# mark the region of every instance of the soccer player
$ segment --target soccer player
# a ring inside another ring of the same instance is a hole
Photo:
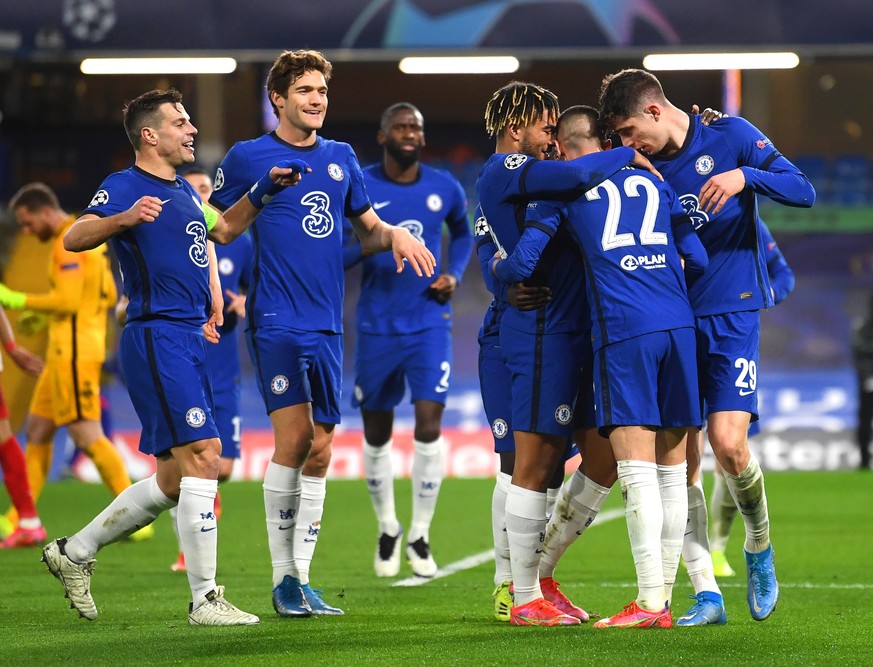
[[[98,613],[89,588],[95,555],[100,548],[152,522],[161,512],[178,504],[177,522],[192,596],[187,620],[193,625],[249,625],[259,623],[258,617],[240,610],[224,599],[224,587],[216,584],[217,525],[213,510],[221,449],[215,422],[205,343],[217,343],[223,305],[215,268],[211,273],[207,239],[226,244],[242,233],[269,199],[299,180],[307,165],[292,161],[272,167],[222,216],[203,204],[191,185],[177,175],[177,168],[194,161],[194,138],[197,134],[177,90],[152,90],[125,104],[124,127],[136,153],[134,166],[108,176],[63,240],[67,250],[81,253],[110,239],[120,263],[129,306],[121,340],[120,357],[131,399],[143,426],[139,449],[156,458],[156,474],[129,487],[73,537],[56,539],[45,548],[43,558],[79,615],[93,621]]]
[[[106,352],[107,314],[116,301],[116,287],[109,263],[107,247],[101,245],[81,254],[69,253],[63,246],[63,235],[74,223],[75,217],[63,211],[54,192],[42,182],[24,185],[12,198],[9,207],[25,233],[34,234],[41,242],[53,244],[49,266],[50,290],[43,294],[16,292],[0,284],[0,304],[10,308],[41,311],[50,315],[46,363],[35,388],[28,419],[26,453],[29,483],[35,500],[39,498],[47,479],[52,459],[54,434],[59,427],[65,427],[77,447],[93,461],[106,487],[116,496],[132,484],[123,459],[104,432],[101,424],[100,375]],[[147,526],[133,539],[145,539],[152,535],[153,529]]]
[[[495,451],[499,458],[499,470],[492,495],[492,531],[495,559],[494,589],[492,595],[494,602],[494,616],[499,621],[510,622],[513,599],[511,590],[512,578],[509,546],[505,523],[506,498],[511,484],[515,453],[515,444],[512,428],[512,411],[511,375],[503,357],[499,339],[501,318],[508,305],[523,310],[535,310],[546,304],[552,296],[547,286],[528,286],[521,283],[508,286],[495,279],[488,266],[497,251],[486,220],[477,206],[475,221],[475,234],[477,253],[486,287],[495,296],[490,303],[477,337],[479,346],[478,369],[481,395],[486,416],[491,429]],[[549,481],[547,491],[546,513],[551,515],[564,475],[564,464],[562,460]],[[579,452],[569,443],[565,450],[565,458],[570,458]]]
[[[584,257],[585,283],[591,309],[595,403],[598,428],[608,436],[616,460],[639,587],[638,597],[618,614],[595,623],[595,628],[672,627],[669,603],[679,559],[687,510],[685,448],[688,427],[699,427],[702,422],[697,392],[693,316],[688,299],[678,247],[682,249],[688,273],[701,274],[707,258],[674,191],[650,174],[626,168],[569,203],[537,201],[528,206],[524,232],[514,250],[505,260],[497,256],[491,270],[504,282],[528,278],[562,232],[574,240]],[[561,154],[571,159],[601,151],[596,109],[577,105],[563,112],[558,122],[557,136]]]
[[[506,309],[500,325],[500,347],[512,377],[512,420],[516,456],[506,502],[506,527],[510,548],[514,601],[510,622],[517,625],[569,625],[579,623],[584,611],[575,616],[565,614],[545,598],[537,574],[541,540],[546,524],[546,492],[548,481],[557,467],[572,429],[573,411],[580,378],[567,370],[582,368],[582,337],[573,335],[583,329],[581,308],[568,314],[547,305],[531,313]],[[477,196],[499,254],[511,253],[518,241],[528,201],[542,197],[570,196],[586,191],[632,161],[649,168],[649,160],[635,151],[622,149],[567,162],[548,160],[554,152],[553,130],[559,112],[558,99],[552,92],[534,84],[514,81],[497,90],[486,105],[486,132],[496,140],[495,154],[483,165],[476,183]],[[546,279],[565,280],[575,260],[566,245],[555,244],[555,256],[550,259],[550,273],[532,280],[530,284],[547,284]]]
[[[217,345],[207,346],[207,359],[213,392],[216,425],[222,445],[218,480],[219,484],[230,478],[234,463],[240,456],[241,439],[240,374],[238,327],[239,318],[245,318],[245,296],[240,291],[247,289],[251,281],[251,266],[253,254],[251,237],[247,234],[242,234],[230,244],[214,244],[222,293],[225,299],[222,325],[218,329],[220,337]],[[191,184],[203,202],[207,202],[212,192],[212,179],[206,172],[198,169],[188,169],[181,176]],[[180,541],[180,551],[177,559],[171,566],[172,571],[185,571],[185,562]],[[214,512],[217,520],[221,518],[222,507],[220,490],[216,495]],[[178,532],[175,520],[177,508],[171,508],[170,512],[178,540]]]
[[[644,150],[674,188],[694,223],[711,261],[703,277],[688,289],[698,331],[698,366],[709,439],[718,462],[725,469],[728,489],[742,510],[746,533],[745,550],[748,576],[747,600],[753,619],[764,620],[773,612],[780,594],[774,566],[763,472],[748,447],[748,427],[757,417],[757,377],[760,309],[771,307],[773,302],[766,270],[756,197],[758,192],[786,205],[808,207],[814,204],[815,192],[808,179],[774,147],[768,138],[745,119],[730,116],[708,126],[669,103],[656,76],[643,70],[625,70],[604,78],[599,99],[603,123],[620,136],[624,145]],[[689,449],[689,521],[683,555],[695,589],[696,601],[676,625],[700,625],[724,622],[724,603],[713,573],[707,536],[706,506],[695,447]]]
[[[46,531],[37,512],[28,481],[25,456],[10,425],[8,408],[0,388],[0,467],[9,496],[19,518],[18,525],[4,540],[0,541],[0,549],[27,547],[43,544],[46,538]],[[19,367],[30,375],[37,376],[43,368],[42,360],[16,344],[14,335],[4,310],[0,306],[0,341],[7,353]],[[2,372],[2,359],[0,359],[0,372]]]
[[[870,442],[873,435],[873,298],[871,296],[868,307],[868,311],[863,320],[857,324],[852,336],[852,350],[858,378],[858,420],[856,434],[856,438],[860,453],[859,470],[870,470]]]
[[[391,451],[394,412],[408,384],[415,413],[411,522],[406,540],[406,555],[415,576],[433,577],[437,570],[430,546],[429,532],[443,476],[445,442],[441,432],[441,419],[448,391],[452,360],[450,300],[459,283],[472,249],[473,238],[467,215],[465,194],[459,182],[447,172],[420,163],[421,152],[425,145],[424,120],[420,110],[406,101],[390,105],[382,114],[377,140],[383,148],[382,162],[363,169],[364,184],[376,210],[385,222],[404,228],[430,249],[440,266],[444,221],[449,233],[448,254],[443,271],[434,280],[406,272],[398,274],[391,257],[385,254],[363,256],[360,243],[347,244],[343,255],[346,269],[363,260],[362,286],[356,316],[355,388],[351,405],[361,409],[364,428],[364,466],[367,485],[380,529],[373,569],[378,577],[393,577],[399,573],[402,527],[396,517]]]
[[[730,577],[736,574],[726,558],[727,543],[738,509],[727,488],[722,467],[716,461],[714,483],[709,512],[713,517],[710,527],[709,535],[714,573],[716,577]],[[767,227],[762,220],[761,229],[765,259],[773,297],[774,306],[779,304],[794,290],[795,276]],[[760,431],[759,421],[750,423],[749,438],[757,435]],[[704,446],[701,438],[700,447]]]
[[[247,297],[247,342],[261,393],[274,430],[275,449],[265,475],[264,490],[267,531],[273,569],[273,605],[279,615],[293,617],[343,612],[327,604],[309,584],[309,571],[322,520],[328,467],[335,427],[339,422],[342,357],[342,305],[344,293],[342,219],[349,218],[366,254],[392,249],[398,273],[406,260],[416,274],[431,276],[434,264],[432,253],[404,228],[384,223],[370,205],[357,158],[349,145],[319,137],[328,104],[328,82],[333,68],[320,52],[308,50],[282,52],[268,74],[267,91],[279,126],[259,138],[234,145],[219,166],[210,203],[222,211],[248,189],[254,176],[281,159],[303,158],[311,167],[302,187],[284,191],[267,204],[253,227],[255,254],[252,285]]]

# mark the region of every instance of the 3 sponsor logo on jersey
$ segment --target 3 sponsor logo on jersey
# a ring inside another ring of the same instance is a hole
[[[287,377],[283,375],[277,375],[271,380],[270,387],[272,392],[276,395],[280,395],[286,392],[289,387],[289,382]]]
[[[479,216],[481,217],[476,218],[474,225],[474,235],[478,237],[479,236],[484,236],[490,233],[490,228],[488,224],[487,219],[483,216]]]
[[[443,202],[441,197],[437,194],[430,194],[426,200],[426,205],[428,209],[432,212],[437,212],[441,210],[443,206]]]
[[[638,268],[653,269],[665,268],[667,265],[666,258],[666,254],[663,253],[659,254],[634,256],[632,255],[627,255],[622,258],[620,262],[621,268],[627,271],[634,271]]]
[[[703,155],[698,157],[695,163],[695,169],[699,175],[706,175],[713,171],[714,165],[714,159],[709,155]]]
[[[507,157],[504,160],[504,165],[506,169],[512,170],[516,169],[520,167],[528,160],[528,156],[523,154],[516,153],[505,156]]]
[[[709,222],[709,217],[707,213],[699,208],[699,200],[697,196],[693,194],[680,195],[679,200],[686,213],[691,220],[695,230],[699,230],[704,224]]]
[[[192,407],[187,411],[185,419],[187,424],[193,428],[201,428],[206,422],[206,415],[203,409],[199,407]]]
[[[104,205],[109,202],[109,194],[106,190],[102,189],[96,192],[90,203],[88,207],[95,207]]]
[[[342,181],[344,177],[344,173],[342,169],[339,165],[335,163],[328,164],[328,173],[330,177],[336,181]]]
[[[562,425],[566,425],[570,423],[573,417],[573,411],[571,407],[566,404],[562,404],[556,409],[555,414],[555,418],[558,423]]]
[[[501,418],[497,418],[492,424],[492,431],[495,438],[499,439],[503,439],[507,435],[509,431],[508,426],[506,421]]]
[[[313,191],[308,193],[301,198],[301,203],[309,207],[311,212],[304,216],[301,222],[304,232],[308,235],[314,238],[323,238],[329,236],[334,229],[334,220],[330,208],[330,199],[326,192],[319,191]]]
[[[225,179],[223,171],[220,166],[217,170],[216,175],[214,181],[213,190],[217,191],[223,187],[225,183]]]

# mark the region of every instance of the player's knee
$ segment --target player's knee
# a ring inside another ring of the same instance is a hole
[[[416,424],[414,432],[414,436],[415,440],[425,443],[430,443],[435,441],[441,436],[441,430],[439,421],[430,421],[422,424]]]

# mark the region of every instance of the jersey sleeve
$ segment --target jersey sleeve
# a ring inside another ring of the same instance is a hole
[[[126,211],[138,197],[130,199],[129,187],[123,178],[116,174],[112,174],[103,181],[90,202],[80,215],[92,214],[101,217],[108,217]]]
[[[795,284],[795,275],[785,259],[768,228],[762,222],[761,227],[761,233],[767,270],[773,293],[774,305],[778,305],[793,291]]]
[[[368,210],[371,206],[364,181],[362,171],[357,157],[352,149],[348,145],[349,157],[347,163],[349,174],[350,185],[345,205],[345,215],[349,218],[357,218]]]
[[[453,193],[451,206],[446,219],[450,240],[448,246],[448,261],[447,272],[453,275],[460,282],[472,251],[473,243],[473,237],[467,214],[467,205],[466,196],[460,184],[452,178],[452,185]]]
[[[556,232],[561,220],[561,212],[557,206],[543,201],[535,201],[528,204],[524,229],[516,246],[507,258],[491,265],[497,278],[506,283],[521,282],[532,274],[546,246]]]
[[[565,199],[576,196],[601,183],[631,162],[635,156],[633,149],[626,147],[620,147],[615,149],[586,155],[570,161],[558,161],[529,159],[522,166],[519,181],[519,194],[528,199]]]
[[[740,168],[744,175],[747,187],[784,205],[799,207],[811,207],[815,200],[815,190],[808,178],[792,163],[779,152],[768,138],[752,124],[741,118],[726,119],[726,138],[740,156]]]
[[[229,208],[247,192],[254,182],[250,173],[250,169],[245,150],[241,144],[237,143],[227,153],[218,168],[215,175],[213,192],[209,200],[209,204],[219,211],[223,212]]]

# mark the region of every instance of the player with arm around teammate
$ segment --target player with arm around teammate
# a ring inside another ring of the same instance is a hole
[[[726,118],[705,127],[698,116],[689,116],[668,101],[657,78],[647,71],[630,69],[605,77],[600,92],[600,109],[605,127],[618,133],[624,145],[645,151],[677,192],[711,260],[705,273],[688,291],[696,319],[701,396],[706,405],[708,436],[717,460],[724,469],[730,494],[742,509],[746,533],[745,551],[748,577],[747,601],[754,620],[765,620],[774,610],[780,593],[775,571],[763,472],[748,446],[748,425],[757,418],[757,373],[760,327],[759,310],[774,305],[765,264],[756,197],[759,192],[784,205],[808,207],[814,204],[815,192],[808,179],[778,151],[762,132],[742,118]],[[698,600],[676,624],[693,626],[724,622],[724,603],[713,573],[707,535],[706,505],[697,462],[689,460],[689,522],[683,554]]]
[[[79,253],[111,239],[122,269],[125,293],[129,299],[120,355],[131,399],[143,426],[139,450],[156,458],[157,473],[127,488],[84,528],[71,537],[54,540],[44,549],[43,558],[79,615],[93,621],[98,612],[89,588],[96,551],[151,522],[163,511],[179,504],[177,520],[192,598],[188,618],[191,625],[251,625],[259,622],[258,617],[240,610],[224,599],[224,587],[216,584],[217,525],[213,511],[221,449],[214,418],[211,389],[206,366],[205,338],[217,342],[216,325],[221,323],[221,301],[216,302],[210,280],[207,239],[227,243],[244,231],[268,199],[288,185],[295,184],[306,167],[302,162],[271,168],[222,216],[205,206],[189,183],[176,175],[177,168],[194,161],[194,138],[197,132],[182,104],[182,94],[173,89],[149,91],[126,104],[123,123],[136,155],[134,166],[106,177],[87,208],[64,236],[65,249]]]
[[[675,194],[667,185],[642,172],[626,168],[567,204],[537,201],[528,208],[526,233],[508,260],[495,259],[493,270],[500,279],[508,280],[521,278],[547,238],[564,224],[585,258],[586,284],[591,311],[594,354],[594,386],[598,428],[608,436],[616,459],[639,588],[637,599],[618,614],[597,622],[594,627],[671,627],[669,601],[678,562],[686,516],[685,471],[686,428],[700,426],[700,410],[697,395],[693,321],[677,244],[686,248],[686,263],[695,263],[698,274],[705,263],[705,255]],[[575,106],[561,116],[558,133],[573,139],[560,147],[569,159],[601,145],[595,109]],[[682,241],[674,241],[674,226]]]

